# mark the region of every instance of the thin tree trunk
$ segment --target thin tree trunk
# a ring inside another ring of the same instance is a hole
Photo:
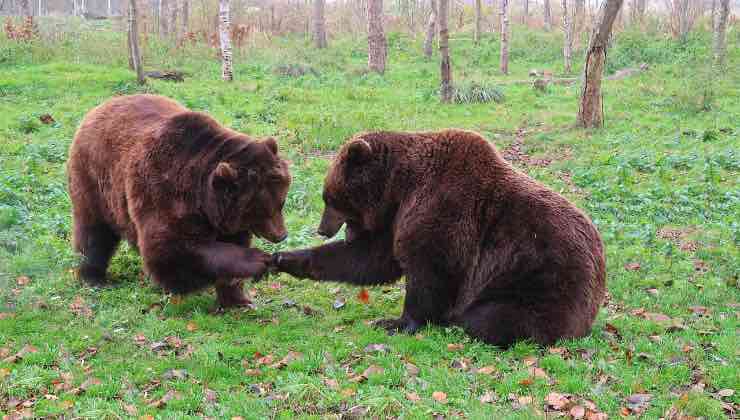
[[[190,6],[190,0],[182,0],[181,28],[182,28],[183,37],[189,33]]]
[[[138,17],[137,13],[136,0],[129,0],[129,9],[128,32],[130,47],[130,60],[137,76],[137,82],[142,85],[146,83],[144,75],[139,45],[138,33]]]
[[[508,74],[509,50],[509,0],[501,0],[500,17],[501,26],[500,27],[501,32],[500,36],[501,40],[500,57],[500,71],[504,74]]]
[[[451,102],[453,93],[451,67],[449,52],[448,14],[449,12],[449,0],[439,0],[439,46],[441,58],[441,63],[440,67],[441,75],[441,85],[440,90],[442,102],[447,103]]]
[[[21,7],[23,14],[23,15],[28,17],[32,16],[32,4],[29,2],[32,0],[21,0]]]
[[[220,0],[219,19],[220,43],[222,59],[222,77],[224,81],[233,81],[232,55],[230,32],[231,21],[230,16],[230,0]]]
[[[586,5],[585,0],[575,0],[575,10],[573,16],[573,37],[572,41],[573,43],[573,48],[580,49],[581,47],[582,34],[586,25]]]
[[[325,26],[325,15],[324,11],[325,7],[325,0],[313,0],[313,35],[316,48],[322,49],[327,47],[327,42]]]
[[[523,7],[522,20],[522,24],[526,24],[528,22],[529,12],[529,0],[523,0]]]
[[[168,22],[169,14],[169,0],[159,0],[159,35],[163,38],[167,36],[169,32]]]
[[[178,2],[177,0],[171,0],[168,19],[169,19],[168,24],[169,33],[176,36],[177,32],[177,17],[179,9]]]
[[[544,0],[543,8],[544,8],[543,14],[544,20],[545,30],[549,33],[552,29],[552,18],[551,11],[550,0]]]
[[[689,0],[674,0],[674,9],[676,14],[678,30],[678,35],[681,40],[685,41],[691,28],[690,11],[690,4]]]
[[[565,72],[570,73],[572,69],[572,56],[573,24],[568,7],[568,0],[561,0],[563,15],[563,22],[564,42],[563,51]]]
[[[431,59],[433,52],[433,43],[436,31],[437,31],[437,11],[438,9],[436,0],[430,0],[431,7],[429,19],[427,26],[427,31],[425,40],[424,45],[424,54],[427,59]]]
[[[387,45],[383,27],[383,0],[368,0],[368,66],[370,70],[383,75],[385,69],[387,53]]]
[[[713,22],[713,48],[715,65],[720,66],[724,65],[726,57],[726,35],[728,20],[730,9],[730,0],[719,0],[719,6],[715,12]]]
[[[609,40],[614,22],[621,8],[623,0],[605,0],[600,9],[598,22],[594,26],[585,60],[582,90],[577,118],[577,122],[579,126],[587,128],[602,127],[604,118],[601,88],[601,83]]]
[[[482,0],[475,0],[475,24],[474,41],[477,45],[480,41],[481,34],[482,16]]]

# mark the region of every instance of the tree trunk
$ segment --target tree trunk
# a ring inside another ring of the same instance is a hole
[[[139,46],[138,29],[138,17],[137,13],[136,0],[129,0],[128,36],[130,49],[130,61],[137,75],[137,82],[142,85],[145,84],[145,80]]]
[[[566,73],[570,73],[572,69],[572,56],[573,24],[568,7],[568,0],[561,0],[563,12],[563,21],[564,43],[563,49],[564,59],[564,67]]]
[[[720,66],[724,65],[726,57],[726,33],[730,8],[730,0],[719,0],[719,6],[715,12],[713,22],[713,48],[715,65]]]
[[[688,0],[674,0],[674,11],[676,16],[678,33],[679,38],[683,41],[685,41],[691,28],[690,1]]]
[[[481,32],[482,16],[482,0],[475,0],[475,24],[474,41],[477,45],[480,41]]]
[[[33,12],[32,11],[32,7],[31,0],[21,0],[21,2],[20,2],[23,15],[28,17],[32,16]]]
[[[220,8],[219,13],[219,20],[220,42],[222,61],[222,77],[224,81],[233,81],[232,54],[230,32],[231,21],[230,16],[230,0],[220,0],[219,3]]]
[[[175,35],[177,34],[177,17],[179,9],[178,2],[177,0],[171,0],[170,7],[170,13],[168,17],[168,25],[169,33]]]
[[[508,74],[509,48],[509,0],[501,0],[500,19],[501,24],[500,27],[501,34],[500,35],[501,40],[500,57],[500,71],[504,74]]]
[[[594,26],[585,60],[582,90],[577,118],[577,124],[582,127],[589,128],[602,127],[604,118],[601,88],[601,81],[605,64],[607,47],[614,22],[621,8],[623,0],[605,0],[600,9],[598,22]]]
[[[384,75],[387,53],[387,45],[383,27],[383,0],[368,0],[368,66],[370,70]]]
[[[433,52],[433,43],[435,35],[437,28],[437,11],[438,9],[436,0],[430,0],[431,7],[429,19],[427,26],[427,31],[425,40],[424,45],[424,54],[427,59],[431,59]]]
[[[449,50],[448,16],[449,10],[449,0],[439,0],[439,48],[441,56],[441,63],[440,67],[441,75],[441,85],[440,90],[442,102],[447,103],[451,102],[453,93],[451,69]]]
[[[543,5],[544,11],[543,11],[545,30],[549,33],[552,29],[552,18],[551,11],[550,0],[544,0],[544,4]]]
[[[169,0],[159,0],[159,34],[162,38],[166,37],[169,33],[169,27],[168,23],[169,13]]]
[[[586,7],[585,0],[575,0],[575,11],[573,15],[573,20],[572,24],[574,28],[573,31],[573,37],[572,42],[573,48],[577,49],[581,49],[581,42],[582,34],[586,25]]]
[[[327,42],[325,26],[325,16],[324,12],[325,6],[325,0],[313,0],[313,37],[316,48],[322,49],[327,47]]]
[[[182,0],[181,28],[182,28],[183,37],[189,33],[190,6],[190,0]]]
[[[523,0],[523,9],[522,18],[521,20],[522,24],[526,24],[528,20],[529,14],[529,0]]]

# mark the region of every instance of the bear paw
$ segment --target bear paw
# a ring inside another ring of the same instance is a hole
[[[404,318],[399,318],[397,319],[381,319],[374,322],[373,325],[377,327],[385,329],[389,335],[394,335],[399,332],[410,334],[416,333],[423,325],[413,320],[408,319]]]

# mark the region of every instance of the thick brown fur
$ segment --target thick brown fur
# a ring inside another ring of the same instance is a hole
[[[70,150],[68,165],[69,188],[73,209],[73,240],[75,249],[83,255],[79,273],[83,279],[94,284],[103,283],[109,261],[121,239],[125,239],[141,253],[147,272],[166,290],[185,294],[215,283],[220,303],[225,306],[248,304],[239,282],[231,279],[258,276],[265,272],[270,256],[249,246],[253,233],[277,243],[287,236],[283,220],[282,209],[290,181],[286,162],[278,156],[277,143],[271,138],[259,141],[224,127],[207,115],[190,111],[169,98],[152,95],[135,95],[114,98],[90,111],[81,123]]]
[[[314,248],[277,254],[275,260],[279,270],[301,277],[345,282],[361,285],[390,283],[406,275],[406,295],[402,317],[378,323],[389,330],[413,332],[426,324],[457,325],[487,343],[505,346],[524,338],[546,345],[560,339],[587,335],[605,294],[605,259],[600,235],[588,217],[568,200],[513,167],[478,133],[458,130],[422,133],[378,132],[357,135],[345,144],[331,166],[324,185],[325,212],[318,232],[331,237],[346,223],[346,239]]]

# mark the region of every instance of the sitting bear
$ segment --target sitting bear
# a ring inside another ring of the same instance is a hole
[[[346,239],[309,249],[278,253],[273,261],[277,269],[297,277],[369,285],[390,283],[406,275],[406,296],[401,317],[376,323],[390,331],[414,332],[426,324],[455,325],[486,343],[505,346],[523,338],[547,345],[559,339],[587,335],[605,294],[605,259],[600,235],[587,216],[568,200],[512,167],[479,133],[458,130],[422,133],[376,132],[357,135],[342,147],[326,177],[323,195],[325,207],[318,233],[331,238],[345,223]]]
[[[219,304],[224,307],[250,304],[242,290],[240,278],[259,277],[267,268],[272,256],[248,246],[254,234],[276,243],[287,237],[282,211],[290,181],[287,163],[279,155],[276,141],[271,138],[259,141],[224,127],[207,115],[189,110],[170,99],[153,95],[135,95],[115,98],[91,110],[82,121],[71,146],[68,164],[69,189],[73,210],[73,245],[83,256],[79,271],[80,277],[93,285],[103,283],[111,256],[122,237],[140,251],[147,273],[168,292],[187,293],[215,284]]]

